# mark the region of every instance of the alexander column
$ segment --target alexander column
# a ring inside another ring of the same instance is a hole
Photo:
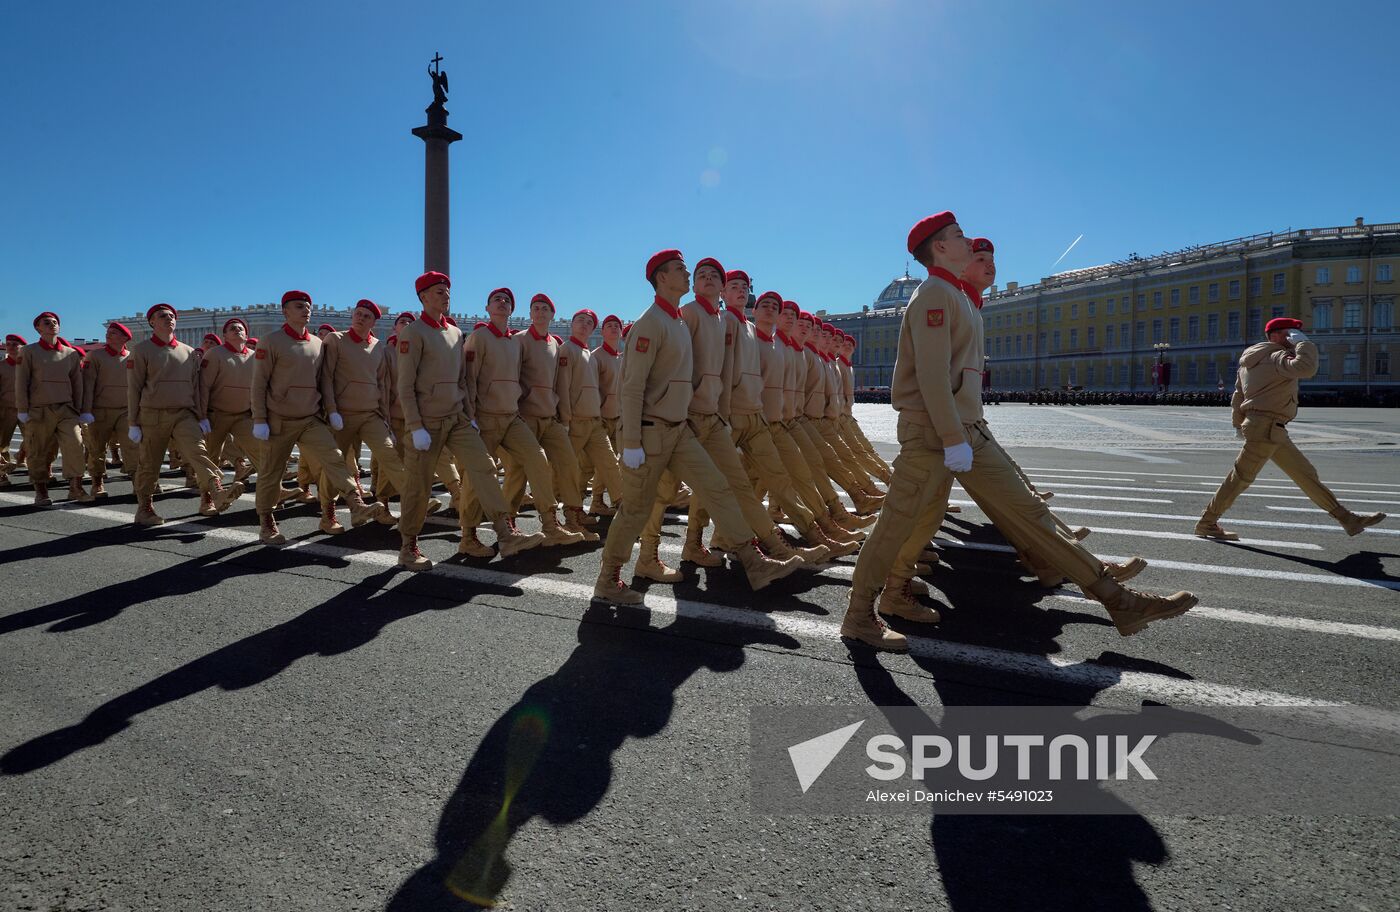
[[[445,107],[448,89],[448,74],[438,68],[442,58],[436,53],[428,72],[432,80],[434,100],[426,110],[427,124],[412,130],[413,134],[423,140],[425,147],[424,270],[441,272],[450,275],[449,143],[462,139],[462,135],[446,126],[448,112]]]

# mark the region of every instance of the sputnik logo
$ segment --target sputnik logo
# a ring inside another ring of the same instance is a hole
[[[791,746],[787,750],[803,794],[805,794],[833,761],[859,728],[864,724],[863,720]]]

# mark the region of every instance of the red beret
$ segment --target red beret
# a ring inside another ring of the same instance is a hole
[[[1303,324],[1300,320],[1294,318],[1280,317],[1272,319],[1266,324],[1265,329],[1266,334],[1276,331],[1284,331],[1292,329],[1301,329]]]
[[[128,327],[121,323],[114,321],[108,324],[108,329],[115,329],[122,333],[129,341],[133,338],[133,333]]]
[[[221,343],[223,339],[218,335],[211,332],[204,335],[202,341],[205,342],[212,341],[217,344]]]
[[[332,332],[337,332],[336,328],[332,325],[328,323],[323,323],[318,326],[316,330],[318,334],[324,330],[328,330]]]
[[[488,303],[493,296],[499,293],[505,294],[510,300],[512,311],[514,310],[516,303],[512,290],[507,287],[499,287],[489,292],[486,299]]]
[[[819,323],[822,330],[828,332],[837,333],[838,331],[834,324],[827,322],[816,321]]]
[[[7,334],[5,338],[6,343],[14,343],[22,345],[28,344],[23,337],[17,334]]]
[[[842,332],[841,334],[845,342],[855,343],[856,341],[855,337],[851,334]]]
[[[629,322],[623,327],[622,334],[623,338],[625,339],[632,328],[633,324]]]
[[[783,305],[783,300],[780,294],[775,291],[766,291],[756,299],[755,306],[759,303],[767,299],[773,299],[777,304],[780,311]]]
[[[247,341],[249,345],[253,346],[257,345],[259,341],[257,337],[252,337],[250,336]]]
[[[61,322],[61,321],[57,314],[51,311],[45,311],[36,316],[33,322],[33,326],[37,329],[39,321],[46,317],[46,316],[51,317],[57,322]]]
[[[694,272],[698,274],[698,270],[704,266],[709,266],[715,269],[718,273],[722,282],[726,280],[726,272],[723,266],[715,259],[711,257],[707,257],[700,260],[695,267]]]
[[[658,269],[663,265],[672,260],[683,259],[681,251],[674,249],[667,249],[655,253],[647,262],[645,272],[645,278],[650,282]]]
[[[780,313],[787,310],[791,310],[801,315],[801,310],[799,305],[795,301],[787,300],[783,300],[780,310]]]
[[[944,211],[925,218],[916,223],[910,231],[908,237],[908,251],[912,254],[926,241],[933,235],[949,225],[956,223],[956,218],[951,211]]]
[[[364,308],[371,311],[374,315],[378,320],[383,314],[379,306],[369,299],[360,299],[355,306]]]
[[[434,271],[429,271],[419,276],[415,281],[415,292],[420,293],[429,288],[438,284],[446,284],[450,289],[450,279],[447,275]]]
[[[622,324],[621,318],[614,314],[609,314],[603,318],[601,325],[605,325],[609,322],[617,322],[620,328]]]
[[[178,316],[178,312],[170,305],[166,303],[160,303],[150,307],[146,313],[146,318],[149,323],[157,312],[162,309],[168,310],[174,316]]]
[[[584,308],[575,313],[573,319],[575,319],[581,315],[587,315],[593,322],[594,327],[597,327],[599,323],[596,312],[590,309]]]
[[[285,307],[289,303],[296,301],[305,301],[309,304],[313,302],[310,295],[304,291],[292,290],[284,293],[281,299],[281,305]]]
[[[242,318],[234,317],[230,318],[223,324],[222,331],[226,332],[231,325],[238,324],[242,326],[246,335],[248,331],[248,327],[246,323]]]
[[[531,299],[530,304],[533,305],[534,303],[542,301],[546,303],[550,306],[552,312],[556,312],[556,308],[554,304],[547,294],[543,293],[536,293]]]
[[[415,313],[406,311],[399,314],[395,321],[396,326],[407,319],[408,322],[414,322],[417,318]]]
[[[971,243],[971,249],[973,253],[978,253],[983,252],[994,253],[994,247],[990,239],[979,237],[973,239]]]
[[[732,270],[725,274],[725,283],[741,279],[751,287],[752,283],[747,273],[742,270]]]
[[[804,311],[800,311],[798,317],[799,320],[805,320],[811,322],[816,326],[819,322],[812,313]]]

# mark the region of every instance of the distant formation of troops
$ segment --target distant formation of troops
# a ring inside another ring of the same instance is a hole
[[[310,328],[311,295],[297,290],[282,295],[283,327],[258,341],[237,316],[194,348],[174,338],[179,313],[169,303],[150,307],[145,340],[114,321],[101,348],[85,352],[63,340],[59,315],[49,310],[35,317],[36,343],[8,334],[0,384],[0,484],[23,459],[38,507],[48,505],[51,467],[59,455],[72,502],[105,497],[109,449],[134,484],[137,526],[158,526],[161,465],[183,468],[206,516],[229,510],[255,475],[255,511],[263,544],[286,544],[274,513],[284,502],[319,503],[321,532],[342,534],[337,502],[347,506],[351,525],[398,525],[400,568],[423,572],[433,567],[417,543],[428,515],[455,508],[463,558],[507,558],[532,548],[597,544],[600,517],[610,517],[593,597],[620,606],[643,602],[622,571],[641,543],[632,576],[668,584],[684,579],[659,553],[664,510],[689,505],[680,567],[738,565],[752,590],[858,551],[842,636],[877,648],[903,652],[909,644],[884,618],[932,625],[941,616],[920,599],[938,552],[932,538],[942,523],[955,479],[1016,549],[1021,565],[1048,588],[1070,581],[1102,605],[1122,636],[1188,611],[1198,601],[1192,593],[1148,594],[1124,585],[1148,565],[1140,556],[1120,564],[1100,560],[1081,543],[1091,530],[1066,526],[995,437],[983,417],[981,292],[995,281],[994,247],[986,238],[967,239],[951,212],[923,218],[909,233],[907,251],[930,271],[904,312],[891,391],[900,448],[892,467],[883,460],[852,415],[854,338],[771,290],[751,300],[750,276],[705,257],[691,270],[678,249],[658,251],[644,266],[655,300],[632,324],[582,308],[572,316],[568,340],[549,334],[556,304],[543,292],[530,298],[527,330],[508,328],[517,300],[509,287],[486,295],[487,319],[465,335],[450,317],[450,277],[429,271],[414,282],[420,309],[399,314],[387,340],[373,334],[382,309],[370,299],[357,302],[348,329]],[[1271,459],[1353,536],[1385,515],[1356,515],[1340,505],[1284,430],[1296,413],[1298,382],[1316,371],[1317,352],[1296,321],[1280,317],[1242,357],[1231,411],[1244,447],[1194,531],[1203,538],[1235,540],[1218,520]],[[516,524],[528,486],[542,531],[525,533]],[[23,454],[12,462],[7,447],[17,423],[23,430]],[[370,489],[361,485],[361,446],[371,451]],[[495,530],[494,549],[477,535],[484,521]],[[437,482],[450,494],[450,507],[432,495]],[[587,346],[596,327],[604,342]]]

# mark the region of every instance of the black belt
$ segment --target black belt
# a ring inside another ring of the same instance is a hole
[[[658,426],[672,428],[679,426],[682,422],[668,422],[648,419],[644,419],[640,422],[642,427],[653,426]]]

